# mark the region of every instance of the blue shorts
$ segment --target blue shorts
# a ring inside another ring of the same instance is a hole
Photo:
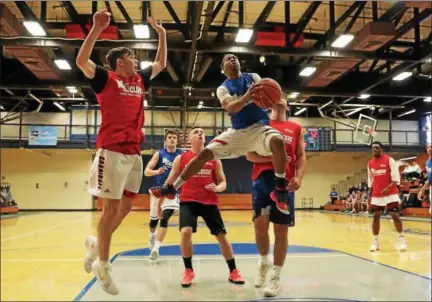
[[[291,226],[295,226],[295,215],[294,196],[294,192],[289,192],[289,198],[290,214],[286,215],[278,210],[274,201],[270,197],[270,193],[274,190],[275,184],[275,176],[274,172],[269,170],[270,171],[263,171],[256,180],[252,183],[252,195],[253,215],[253,219],[262,215],[270,215],[269,219],[271,223],[277,224],[281,224]]]

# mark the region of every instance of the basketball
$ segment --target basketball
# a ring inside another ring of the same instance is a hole
[[[259,107],[267,109],[273,108],[277,103],[279,103],[282,97],[282,90],[279,84],[274,80],[270,78],[264,78],[255,86],[258,92],[256,97],[255,102]]]

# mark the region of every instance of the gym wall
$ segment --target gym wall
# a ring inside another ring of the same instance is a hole
[[[88,175],[93,156],[91,152],[82,150],[33,150],[3,149],[1,156],[1,174],[3,181],[10,182],[12,194],[20,209],[59,209],[63,210],[82,209],[93,209],[93,199],[88,193]],[[325,204],[328,200],[331,185],[366,167],[369,154],[353,159],[353,155],[348,153],[310,153],[305,176],[303,180],[303,186],[296,194],[296,207],[300,207],[302,197],[313,198],[315,207]],[[243,158],[224,160],[223,165],[227,180],[227,193],[251,193],[251,163]],[[141,188],[139,193],[146,194],[152,179],[144,177]],[[143,155],[144,165],[148,162],[150,156]]]
[[[23,124],[58,125],[59,135],[59,139],[68,139],[70,134],[85,134],[87,130],[85,126],[88,120],[88,125],[89,134],[96,134],[101,121],[100,110],[89,110],[87,114],[85,110],[74,110],[70,113],[36,113],[23,116]],[[180,112],[176,111],[171,111],[145,110],[145,126],[143,130],[147,136],[151,135],[150,124],[161,128],[153,128],[153,135],[163,135],[165,127],[172,128],[176,128],[180,127]],[[419,144],[419,121],[396,120],[391,122],[392,136],[392,143],[398,145],[415,144]],[[187,126],[198,125],[204,127],[218,128],[219,129],[230,126],[230,118],[226,112],[208,112],[197,111],[186,113]],[[336,128],[336,134],[338,143],[352,143],[352,129],[345,126],[323,118],[302,118],[292,117],[291,120],[295,121],[304,127],[329,127]],[[20,120],[14,120],[2,126],[1,133],[1,137],[5,139],[15,138],[19,137],[19,126],[16,125]],[[388,132],[390,129],[390,124],[389,120],[379,120],[377,126],[377,135],[376,139],[385,144],[389,143]],[[28,127],[24,126],[22,130],[22,137],[28,138]],[[210,136],[214,135],[214,129],[208,129],[206,134]]]

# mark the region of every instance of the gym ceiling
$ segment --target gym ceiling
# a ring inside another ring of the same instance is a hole
[[[432,2],[406,1],[317,1],[313,2],[255,1],[205,1],[201,2],[175,1],[5,1],[0,4],[1,32],[1,110],[55,112],[68,111],[72,105],[97,104],[95,97],[75,63],[77,53],[91,25],[92,16],[97,10],[106,9],[112,13],[112,22],[96,45],[91,58],[96,62],[106,66],[105,56],[110,48],[124,46],[133,48],[140,62],[153,60],[156,54],[157,36],[150,26],[150,38],[136,39],[135,25],[146,24],[147,16],[153,16],[163,24],[167,31],[168,47],[168,66],[153,82],[153,88],[148,92],[147,99],[150,107],[166,110],[178,108],[185,110],[221,110],[215,95],[216,88],[225,78],[220,69],[220,61],[225,53],[234,53],[239,57],[243,71],[259,73],[263,77],[271,77],[278,81],[292,104],[291,111],[293,115],[303,108],[307,107],[297,116],[319,117],[318,106],[325,114],[353,112],[351,119],[361,113],[380,118],[394,118],[419,119],[422,113],[431,112],[432,78],[431,48],[432,38]],[[42,36],[33,36],[29,24],[42,30]],[[65,60],[71,68],[64,70],[57,65]],[[235,42],[242,37],[245,42]]]

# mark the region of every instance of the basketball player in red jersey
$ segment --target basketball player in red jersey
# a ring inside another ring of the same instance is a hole
[[[400,183],[400,176],[398,167],[394,159],[387,155],[383,154],[383,145],[379,142],[372,142],[372,148],[373,158],[369,160],[367,168],[368,174],[369,199],[370,209],[373,214],[373,219],[372,228],[374,239],[369,251],[376,252],[379,248],[379,244],[378,237],[380,229],[380,218],[385,207],[391,216],[398,234],[398,241],[397,246],[399,250],[403,251],[407,249],[407,246],[405,238],[403,234],[403,225],[398,212],[399,200],[399,191],[398,186]]]
[[[302,127],[298,124],[294,122],[286,120],[287,103],[284,99],[280,104],[276,105],[272,110],[270,117],[270,125],[281,133],[284,138],[287,157],[286,174],[286,178],[288,182],[290,214],[286,215],[276,209],[276,205],[270,197],[270,194],[274,185],[274,172],[271,156],[262,156],[253,151],[246,154],[247,159],[253,162],[252,178],[253,182],[252,199],[254,215],[255,239],[260,256],[258,272],[254,280],[255,287],[262,287],[265,282],[267,273],[271,266],[271,262],[268,256],[270,245],[270,241],[268,231],[270,221],[274,226],[275,243],[274,248],[273,272],[264,290],[264,296],[271,297],[277,296],[280,290],[280,273],[286,257],[288,245],[288,226],[294,226],[295,221],[294,192],[300,188],[306,165],[306,157]]]
[[[232,247],[226,236],[226,231],[218,206],[218,198],[216,193],[223,192],[226,188],[226,180],[220,160],[211,160],[206,162],[198,173],[185,182],[180,193],[180,223],[181,240],[180,247],[185,267],[185,271],[182,277],[181,284],[184,287],[190,287],[194,278],[194,273],[192,265],[192,233],[197,232],[197,220],[200,215],[203,218],[212,235],[214,235],[220,246],[220,248],[230,270],[229,281],[236,284],[244,284],[244,280],[236,267]],[[190,129],[189,136],[191,144],[191,149],[181,155],[177,156],[173,163],[172,169],[166,181],[166,184],[172,184],[177,178],[191,160],[204,149],[205,137],[203,129],[199,127]]]
[[[154,63],[144,70],[137,71],[137,61],[132,50],[124,47],[115,48],[109,51],[107,58],[111,71],[95,64],[90,58],[91,52],[98,37],[110,22],[110,14],[104,10],[95,14],[93,18],[93,25],[76,58],[76,63],[88,80],[97,97],[100,106],[102,118],[101,127],[97,137],[97,152],[90,172],[89,183],[89,192],[93,195],[103,199],[103,211],[97,227],[97,239],[89,235],[86,240],[87,253],[84,262],[86,272],[93,271],[103,290],[109,294],[116,295],[119,291],[111,276],[109,261],[109,252],[112,234],[131,210],[132,201],[140,188],[143,171],[143,166],[140,151],[144,136],[142,130],[144,119],[144,101],[145,91],[150,87],[150,81],[165,68],[167,52],[166,45],[166,31],[151,17],[147,20],[159,36],[159,42],[158,51]],[[98,255],[99,259],[95,261]]]

